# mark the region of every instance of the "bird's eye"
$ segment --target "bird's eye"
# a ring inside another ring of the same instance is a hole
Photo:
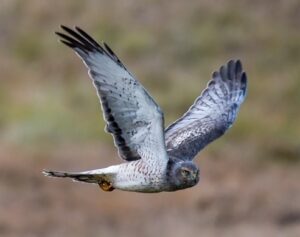
[[[188,170],[182,169],[181,172],[182,176],[186,177],[190,175],[189,174],[190,172]]]

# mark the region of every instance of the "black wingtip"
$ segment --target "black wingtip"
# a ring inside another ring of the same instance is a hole
[[[231,59],[225,64],[220,67],[219,71],[215,72],[212,74],[212,78],[215,78],[219,76],[223,81],[232,80],[239,80],[243,85],[244,83],[246,87],[247,85],[247,78],[245,73],[243,70],[243,68],[242,63],[240,59]]]
[[[60,28],[64,31],[68,33],[70,33],[70,31],[73,31],[72,28],[64,25],[60,25]]]
[[[71,48],[74,48],[74,45],[69,42],[62,39],[59,40],[59,41],[64,44]]]
[[[243,72],[241,76],[241,80],[244,97],[247,93],[247,82],[248,84],[247,80],[247,76],[245,72]]]
[[[243,69],[242,68],[242,64],[240,60],[238,60],[240,59],[236,60],[236,64],[235,71],[236,74],[240,74],[241,73]]]
[[[60,28],[66,31],[70,30],[72,29],[64,25],[60,25]]]
[[[227,67],[223,65],[222,65],[219,70],[222,80],[227,80]]]
[[[227,68],[228,78],[229,80],[233,80],[235,77],[235,65],[236,65],[234,60],[230,60],[227,64]]]
[[[247,76],[245,72],[243,72],[241,76],[241,80],[242,84],[246,84],[247,82]]]
[[[104,47],[109,56],[120,65],[121,65],[123,66],[120,60],[113,51],[108,45],[107,43],[103,42]]]
[[[230,80],[236,77],[240,77],[243,71],[241,60],[239,59],[233,60],[235,59],[230,59],[226,64],[221,66],[219,70],[219,72],[221,76],[222,79],[225,80],[229,79]]]
[[[218,71],[214,71],[212,74],[212,78],[216,78],[220,76],[218,75],[220,75]]]
[[[79,32],[83,32],[83,30],[78,26],[74,26],[74,29],[78,31]]]
[[[62,43],[76,50],[80,50],[86,53],[96,51],[102,52],[101,48],[96,45],[94,40],[91,41],[91,37],[90,36],[86,37],[87,34],[84,31],[84,34],[80,32],[83,32],[79,27],[75,26],[75,30],[72,29],[64,25],[60,25],[61,29],[65,32],[55,32],[55,34],[59,36]]]
[[[113,61],[126,70],[125,66],[124,66],[120,60],[112,50],[106,43],[103,43],[103,46],[102,46],[88,34],[78,26],[74,26],[73,28],[70,28],[64,25],[60,25],[61,29],[65,32],[55,32],[55,34],[59,36],[62,43],[72,48],[77,52],[86,54],[93,53],[97,52],[101,54],[104,54],[112,59]]]

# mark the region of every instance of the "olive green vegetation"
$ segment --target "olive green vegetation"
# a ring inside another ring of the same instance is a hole
[[[59,24],[77,25],[84,29],[98,40],[107,42],[133,74],[141,81],[165,112],[165,119],[168,124],[182,114],[191,104],[204,88],[212,72],[230,59],[241,59],[249,79],[249,87],[248,96],[235,124],[228,134],[209,148],[211,152],[218,152],[219,147],[235,147],[242,155],[246,149],[248,158],[291,162],[300,161],[300,30],[300,1],[188,1],[148,1],[33,1],[11,0],[1,2],[0,15],[0,71],[1,75],[0,98],[0,144],[22,147],[33,147],[37,150],[46,148],[51,149],[62,143],[71,143],[78,144],[102,141],[111,144],[111,137],[103,132],[104,123],[95,91],[87,76],[86,70],[78,58],[66,47],[59,43],[53,32],[59,29]]]

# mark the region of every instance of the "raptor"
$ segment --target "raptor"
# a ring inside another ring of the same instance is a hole
[[[72,29],[65,26],[61,26],[65,33],[55,32],[60,38],[61,42],[73,49],[82,60],[88,69],[88,73],[95,87],[100,100],[106,126],[106,131],[112,135],[120,157],[126,161],[121,164],[99,169],[80,172],[67,172],[44,170],[43,173],[47,176],[66,178],[70,178],[76,181],[98,184],[105,191],[111,191],[115,189],[147,193],[179,190],[191,187],[197,184],[199,180],[199,170],[193,159],[206,145],[223,135],[234,123],[240,107],[246,95],[247,87],[247,79],[246,74],[243,70],[240,60],[231,60],[212,74],[212,79],[208,82],[207,86],[184,115],[164,130],[164,116],[161,109],[141,84],[133,76],[106,43],[100,44],[84,31],[78,27]]]

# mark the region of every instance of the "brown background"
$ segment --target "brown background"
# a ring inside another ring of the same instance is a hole
[[[157,1],[79,1],[1,0],[0,8],[0,236],[44,237],[63,236],[173,236],[225,236],[300,237],[300,121],[300,2],[295,0],[267,1]],[[79,25],[97,39],[108,43],[153,96],[165,112],[166,125],[177,118],[187,109],[205,86],[213,71],[230,59],[241,58],[249,78],[249,89],[248,96],[233,127],[227,134],[200,153],[197,162],[201,169],[201,181],[196,187],[175,193],[141,194],[120,192],[104,193],[96,186],[46,178],[41,175],[41,169],[82,170],[103,167],[120,162],[113,146],[111,137],[103,132],[104,124],[95,92],[87,76],[86,70],[79,59],[68,49],[58,42],[53,32],[59,29],[59,24]]]

